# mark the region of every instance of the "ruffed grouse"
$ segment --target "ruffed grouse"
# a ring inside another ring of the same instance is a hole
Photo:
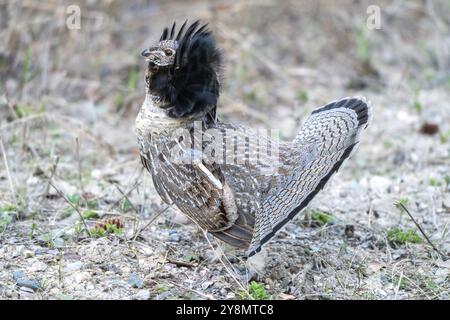
[[[361,131],[367,127],[370,111],[365,99],[347,98],[332,102],[313,111],[304,123],[296,138],[291,142],[280,142],[256,131],[217,120],[217,106],[220,88],[221,54],[210,31],[196,21],[188,27],[185,22],[177,33],[175,22],[170,30],[165,28],[158,44],[141,52],[148,62],[146,77],[146,97],[136,120],[136,129],[142,163],[151,174],[156,191],[166,203],[173,204],[199,226],[218,238],[234,246],[246,249],[248,257],[255,255],[283,226],[303,210],[348,157],[359,141]]]

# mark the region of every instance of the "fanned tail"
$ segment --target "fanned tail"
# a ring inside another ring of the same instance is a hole
[[[345,98],[330,103],[313,111],[311,115],[305,122],[301,130],[292,143],[291,148],[288,152],[281,154],[282,170],[275,187],[269,193],[256,217],[254,233],[248,252],[248,256],[252,256],[261,250],[262,245],[266,243],[288,222],[304,209],[350,155],[359,141],[360,132],[367,127],[371,114],[369,105],[364,98]]]

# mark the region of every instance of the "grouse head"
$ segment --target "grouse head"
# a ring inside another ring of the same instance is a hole
[[[148,63],[146,78],[147,88],[150,94],[159,98],[161,108],[166,109],[169,116],[176,118],[188,117],[195,120],[207,117],[215,119],[216,109],[220,89],[219,76],[222,61],[221,52],[216,46],[212,33],[207,29],[207,25],[200,26],[200,22],[196,21],[187,27],[187,20],[177,32],[175,22],[170,29],[165,28],[157,45],[144,50],[141,54]]]

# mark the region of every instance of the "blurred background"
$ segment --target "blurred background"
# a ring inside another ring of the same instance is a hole
[[[272,267],[283,265],[282,271],[266,278],[261,285],[270,298],[448,298],[450,265],[426,242],[405,213],[395,208],[394,203],[400,200],[407,205],[442,253],[449,253],[450,189],[450,2],[446,0],[397,1],[191,1],[28,1],[0,0],[0,245],[0,252],[4,260],[0,262],[0,296],[7,298],[161,298],[222,298],[245,297],[255,288],[233,289],[221,263],[199,255],[203,252],[213,252],[201,233],[177,216],[173,208],[159,216],[161,206],[148,175],[142,172],[135,141],[134,121],[144,97],[144,60],[139,55],[143,49],[157,42],[164,27],[173,23],[199,19],[208,23],[224,53],[223,87],[219,105],[220,119],[253,126],[280,129],[283,139],[294,138],[302,121],[316,107],[345,96],[362,95],[372,101],[374,117],[357,153],[323,193],[312,203],[310,212],[297,220],[273,243]],[[80,213],[92,228],[109,216],[122,219],[116,228],[123,229],[124,235],[100,235],[92,240],[82,233]],[[108,255],[118,246],[138,246],[141,256]],[[21,286],[12,275],[20,269],[29,280],[37,280],[38,287]],[[67,268],[64,280],[56,279],[55,255],[61,256]],[[293,252],[283,246],[294,240],[302,251],[286,260],[282,250]],[[410,231],[417,235],[420,241],[399,241]],[[170,277],[186,282],[183,291],[171,282]],[[335,222],[323,220],[318,212],[331,216]],[[133,285],[133,276],[143,281],[145,285]],[[184,261],[186,265],[170,263],[169,259]],[[345,240],[348,230],[354,230],[349,240]],[[350,247],[342,253],[343,244]]]

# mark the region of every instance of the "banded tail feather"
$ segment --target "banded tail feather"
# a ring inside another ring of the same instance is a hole
[[[366,128],[371,115],[370,105],[365,98],[345,98],[330,103],[313,111],[292,143],[293,154],[280,154],[281,161],[289,159],[289,176],[285,176],[281,185],[271,193],[272,195],[265,199],[260,212],[257,212],[253,238],[248,251],[248,256],[252,256],[261,250],[262,246],[266,243],[287,223],[303,210],[338,170],[346,159],[350,156],[355,147],[359,142],[359,137],[362,130]],[[297,155],[296,161],[293,165],[291,159],[293,155]]]

